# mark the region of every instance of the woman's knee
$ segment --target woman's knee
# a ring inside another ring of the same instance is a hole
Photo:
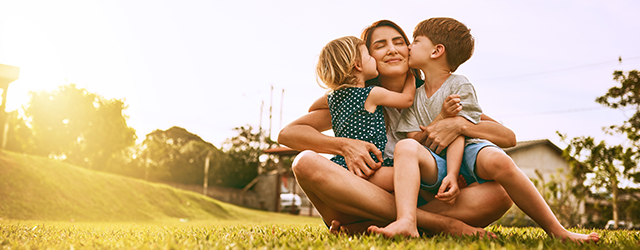
[[[305,150],[298,154],[293,161],[291,166],[292,170],[297,178],[302,177],[308,176],[314,172],[315,163],[318,161],[318,157],[322,157],[317,153],[313,151],[309,150]]]

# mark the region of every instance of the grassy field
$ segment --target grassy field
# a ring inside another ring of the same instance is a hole
[[[601,243],[581,245],[550,239],[539,228],[507,228],[494,226],[487,229],[497,234],[500,238],[492,240],[473,237],[454,238],[446,236],[427,237],[415,239],[386,239],[379,236],[363,235],[359,236],[331,235],[319,219],[247,209],[225,203],[197,194],[154,183],[87,170],[49,159],[0,151],[0,249],[246,249],[250,248],[285,249],[384,249],[392,248],[421,249],[640,249],[640,231],[609,231],[597,230],[602,236]],[[587,233],[592,230],[573,229],[578,232]]]
[[[499,235],[498,239],[491,240],[472,237],[453,238],[446,236],[425,237],[416,239],[406,239],[400,238],[388,239],[378,236],[366,235],[358,236],[332,236],[319,222],[309,223],[303,219],[300,223],[291,221],[283,223],[253,223],[248,221],[200,222],[143,224],[131,223],[77,223],[21,221],[0,221],[0,248],[5,249],[252,249],[256,248],[265,249],[403,249],[640,249],[640,231],[598,231],[603,237],[599,244],[585,244],[565,243],[549,238],[539,228],[514,228],[492,227],[488,229]]]

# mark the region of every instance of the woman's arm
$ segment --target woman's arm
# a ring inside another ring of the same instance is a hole
[[[308,112],[310,112],[321,109],[329,109],[328,105],[327,94],[325,94],[320,98],[315,101],[310,107]]]
[[[452,142],[458,135],[464,135],[468,137],[486,139],[503,148],[515,146],[516,142],[516,136],[511,130],[484,114],[482,114],[480,123],[474,124],[462,117],[458,116],[434,121],[426,127],[421,126],[422,132],[427,135],[424,144],[438,153]]]
[[[331,130],[331,117],[328,109],[321,109],[309,113],[301,117],[284,127],[279,134],[278,139],[279,143],[300,151],[305,150],[312,150],[319,153],[335,154],[343,156],[350,169],[361,169],[354,173],[363,178],[367,178],[374,173],[376,169],[380,167],[380,163],[374,162],[368,152],[372,152],[381,160],[382,154],[373,144],[358,140],[324,135],[319,131]]]

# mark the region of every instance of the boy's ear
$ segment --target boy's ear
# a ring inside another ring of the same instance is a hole
[[[444,45],[442,44],[437,44],[431,54],[431,58],[438,58],[444,55],[444,54],[446,50]]]

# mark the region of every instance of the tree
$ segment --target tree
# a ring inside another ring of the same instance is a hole
[[[81,88],[77,88],[75,84],[68,84],[50,92],[46,91],[30,92],[30,100],[25,110],[26,122],[31,129],[32,137],[28,153],[64,160],[72,164],[98,170],[110,171],[112,167],[121,165],[128,148],[134,145],[136,139],[135,130],[127,125],[126,121],[128,117],[122,113],[127,107],[121,99],[108,99]]]
[[[640,174],[637,170],[639,156],[638,145],[640,138],[638,131],[640,131],[640,78],[637,70],[632,70],[626,76],[620,71],[614,71],[614,79],[622,84],[612,88],[603,96],[597,98],[596,102],[615,109],[629,107],[636,110],[633,116],[621,125],[613,125],[605,129],[612,133],[623,133],[635,147],[620,145],[609,146],[603,141],[596,143],[594,138],[582,136],[570,139],[563,155],[569,162],[572,168],[573,175],[579,180],[587,180],[582,183],[586,190],[606,190],[611,192],[611,200],[613,207],[613,217],[616,228],[618,223],[619,191],[619,183],[621,179],[640,180]],[[559,134],[563,141],[569,140],[565,136]],[[592,178],[587,178],[589,174]]]
[[[139,152],[135,155],[139,158],[138,167],[144,169],[144,178],[148,180],[159,181],[174,182],[188,184],[202,184],[204,180],[204,166],[207,155],[211,152],[211,164],[216,166],[225,160],[220,150],[210,143],[183,128],[174,126],[166,130],[156,130],[146,135]]]
[[[233,128],[239,135],[229,139],[223,144],[224,151],[228,158],[225,163],[215,170],[216,175],[220,177],[212,181],[213,184],[237,188],[242,188],[250,182],[261,172],[269,171],[275,169],[275,157],[264,155],[263,150],[277,146],[277,142],[272,140],[261,130],[255,133],[250,125]],[[261,161],[261,157],[266,159]]]
[[[635,113],[626,121],[621,125],[613,125],[608,128],[611,130],[617,132],[626,134],[629,140],[637,146],[640,141],[640,74],[636,69],[628,72],[626,77],[622,71],[615,71],[613,74],[615,80],[621,83],[621,86],[617,86],[610,89],[608,91],[605,95],[597,98],[596,102],[611,108],[615,109],[628,107],[635,110]]]

